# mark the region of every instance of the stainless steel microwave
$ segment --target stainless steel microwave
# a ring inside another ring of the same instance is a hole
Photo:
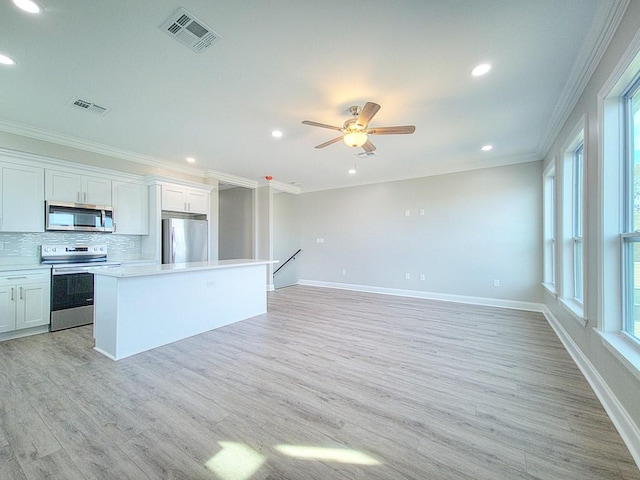
[[[114,232],[113,209],[111,206],[105,206],[63,202],[51,201],[45,201],[45,220],[46,230],[51,231],[72,231],[95,232]]]

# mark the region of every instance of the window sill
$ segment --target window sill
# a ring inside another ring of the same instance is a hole
[[[555,284],[548,283],[544,283],[544,282],[541,284],[548,294],[552,295],[554,298],[558,298],[557,297],[556,287]]]
[[[559,299],[559,302],[571,315],[574,319],[584,327],[588,323],[586,318],[584,315],[584,308],[582,304],[574,300]]]
[[[640,344],[623,333],[607,333],[594,329],[601,338],[602,344],[640,381]]]

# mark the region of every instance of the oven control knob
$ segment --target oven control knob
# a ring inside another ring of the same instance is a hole
[[[105,251],[105,247],[100,247],[100,251]]]
[[[52,248],[52,252],[56,252],[56,248],[54,248],[56,247]]]
[[[93,250],[96,251],[99,249],[96,247],[94,247]]]
[[[49,252],[49,249],[50,248],[46,247],[43,249],[45,252]]]

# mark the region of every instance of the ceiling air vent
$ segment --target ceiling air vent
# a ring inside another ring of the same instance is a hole
[[[108,110],[106,108],[90,102],[81,99],[77,99],[72,102],[73,107],[74,106],[90,112],[97,114],[104,114]]]
[[[168,34],[194,51],[200,53],[222,38],[220,35],[197,19],[189,12],[183,8],[179,8],[175,13],[164,22],[160,28]]]

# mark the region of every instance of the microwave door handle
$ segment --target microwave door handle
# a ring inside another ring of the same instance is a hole
[[[106,228],[106,214],[104,209],[102,210],[101,211],[101,226],[103,229]]]

